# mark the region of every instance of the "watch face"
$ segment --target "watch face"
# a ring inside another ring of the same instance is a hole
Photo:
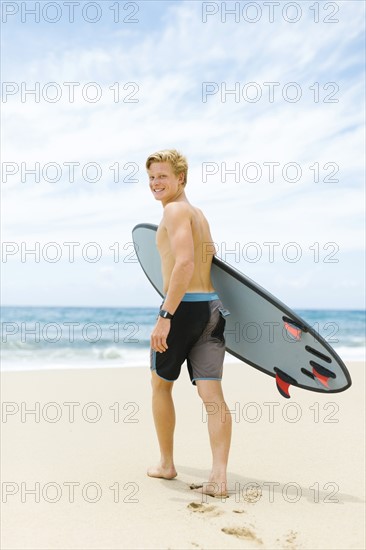
[[[164,310],[160,310],[159,315],[164,318],[172,318],[172,317],[169,313],[168,311]]]

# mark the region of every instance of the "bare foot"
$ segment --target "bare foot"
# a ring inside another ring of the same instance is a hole
[[[206,495],[218,498],[225,498],[229,497],[226,486],[226,482],[222,482],[218,483],[213,481],[203,483],[202,488],[195,489],[195,493],[196,492],[202,495]]]
[[[147,473],[148,476],[158,478],[168,479],[172,479],[176,477],[177,473],[174,466],[167,468],[163,468],[159,463],[159,465],[152,467],[148,468]]]

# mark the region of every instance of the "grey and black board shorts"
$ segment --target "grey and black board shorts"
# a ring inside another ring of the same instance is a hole
[[[203,293],[185,293],[171,321],[171,327],[167,339],[168,349],[164,352],[157,352],[150,348],[150,368],[156,372],[160,378],[173,382],[179,377],[182,365],[186,359],[189,374],[192,384],[196,385],[196,380],[222,380],[225,343],[224,331],[226,322],[225,317],[229,312],[224,307],[216,292]]]

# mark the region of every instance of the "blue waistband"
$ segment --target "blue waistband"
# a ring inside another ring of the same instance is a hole
[[[187,302],[208,301],[216,300],[220,298],[216,292],[188,292],[183,296],[182,301]]]

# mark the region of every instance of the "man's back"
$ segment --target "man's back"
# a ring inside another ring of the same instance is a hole
[[[194,271],[186,292],[212,292],[214,289],[211,281],[210,274],[212,259],[215,251],[208,222],[201,210],[187,202],[182,203],[178,202],[169,204],[174,204],[173,208],[181,210],[183,215],[189,220],[191,228],[192,234],[194,253]],[[157,231],[157,246],[161,257],[164,286],[164,292],[166,292],[169,286],[170,278],[175,262],[175,258],[171,248],[164,215]]]

